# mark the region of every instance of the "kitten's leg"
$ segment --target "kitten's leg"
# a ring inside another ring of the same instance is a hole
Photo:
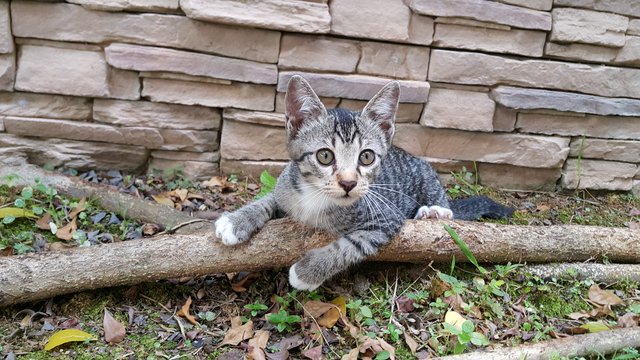
[[[424,219],[428,218],[445,219],[453,219],[453,214],[452,210],[436,205],[431,206],[423,206],[419,208],[414,218],[415,219]]]
[[[430,166],[425,170],[424,178],[426,197],[426,205],[419,208],[414,218],[415,219],[435,218],[438,219],[453,219],[453,213],[450,209],[450,205],[446,193],[439,180],[435,171]]]
[[[333,243],[324,247],[312,250],[290,268],[289,277],[289,282],[294,288],[302,290],[313,290],[319,287],[324,281],[354,265],[362,261],[367,257],[377,253],[379,247],[387,243],[391,238],[380,231],[358,230],[343,236]]]
[[[217,237],[226,245],[235,245],[249,239],[253,233],[262,227],[270,219],[274,218],[277,212],[277,204],[273,194],[270,194],[258,200],[248,204],[231,213],[224,213],[215,223],[215,232]]]

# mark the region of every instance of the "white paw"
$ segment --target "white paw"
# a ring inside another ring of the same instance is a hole
[[[233,224],[227,216],[223,215],[215,222],[215,232],[217,237],[221,240],[223,244],[230,246],[235,245],[239,243],[238,239],[234,233],[234,228]]]
[[[295,264],[291,266],[289,273],[289,281],[291,285],[292,286],[296,289],[301,290],[306,290],[310,291],[314,290],[320,286],[322,284],[309,284],[299,279],[295,270],[295,268],[297,264]]]
[[[415,219],[424,219],[428,218],[445,219],[453,219],[453,212],[449,209],[435,205],[430,207],[428,206],[423,206],[419,208],[416,214]]]

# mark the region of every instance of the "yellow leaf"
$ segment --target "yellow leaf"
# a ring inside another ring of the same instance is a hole
[[[189,311],[192,300],[190,296],[189,296],[185,303],[177,313],[178,316],[182,316],[185,318],[194,325],[199,325],[199,324],[193,316],[194,315],[190,315]]]
[[[75,329],[66,329],[55,332],[50,337],[45,345],[44,350],[48,351],[53,349],[58,346],[71,342],[87,341],[92,340],[96,340],[94,336],[81,330]]]
[[[462,316],[462,315],[457,312],[453,311],[448,311],[445,315],[444,322],[449,324],[455,327],[460,330],[461,330],[462,323],[467,320]]]
[[[164,205],[166,205],[172,207],[174,206],[174,202],[168,197],[167,196],[162,194],[157,194],[159,195],[151,195],[154,200],[158,203]]]
[[[338,296],[338,297],[332,300],[331,303],[335,305],[340,309],[341,315],[342,316],[346,316],[346,299],[342,296]]]
[[[21,208],[11,207],[7,207],[5,208],[0,208],[0,219],[3,218],[10,216],[17,218],[20,217],[29,217],[33,218],[38,217],[32,212]]]
[[[588,322],[578,327],[588,330],[591,334],[592,333],[609,330],[609,327],[600,321],[595,321],[597,322]]]

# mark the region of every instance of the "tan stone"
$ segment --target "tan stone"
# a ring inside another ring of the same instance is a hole
[[[15,45],[31,45],[49,47],[65,49],[85,50],[94,51],[103,51],[103,47],[99,45],[92,44],[86,43],[78,43],[64,42],[49,40],[42,39],[24,38],[15,38]]]
[[[107,62],[112,66],[122,69],[140,71],[153,71],[176,72],[196,76],[203,76],[263,84],[275,84],[277,80],[277,65],[260,63],[247,60],[228,58],[179,50],[146,46],[116,43],[106,47],[105,52]]]
[[[510,30],[501,30],[486,28],[481,28],[449,24],[436,24],[434,36],[433,45],[437,47],[456,48],[522,55],[534,57],[538,57],[542,56],[547,33],[541,31],[523,30],[514,29]]]
[[[273,176],[276,177],[280,174],[287,164],[287,161],[261,161],[239,160],[230,160],[222,158],[220,164],[221,172],[225,174],[235,174],[249,176],[253,177],[255,179],[259,179],[261,173],[266,170]]]
[[[421,45],[428,45],[432,43],[433,34],[434,30],[434,19],[430,17],[419,15],[412,12],[409,25],[409,31],[408,35],[409,39],[409,43]]]
[[[218,149],[219,145],[217,141],[218,137],[218,131],[190,130],[160,129],[159,131],[164,140],[164,144],[156,148],[163,150],[181,151],[202,152],[210,152]]]
[[[225,119],[221,137],[221,153],[222,159],[235,160],[288,160],[289,158],[286,147],[286,133],[283,127],[275,126],[271,126],[241,122]]]
[[[16,154],[20,154],[36,165],[56,167],[62,166],[79,170],[88,169],[102,170],[107,169],[117,169],[127,171],[136,171],[147,164],[148,152],[144,147],[100,142],[94,142],[54,139],[36,138],[25,138],[8,134],[0,134],[0,149],[10,149]]]
[[[357,37],[370,38],[378,40],[388,40],[426,45],[431,44],[431,35],[428,28],[432,26],[432,20],[426,17],[418,18],[413,17],[410,9],[404,4],[403,0],[333,0],[330,7],[331,19],[331,33]],[[417,27],[410,28],[410,23],[418,19]],[[384,21],[381,17],[382,11],[384,15]]]
[[[294,32],[317,33],[328,33],[330,29],[331,18],[327,4],[292,0],[248,0],[239,2],[232,0],[180,0],[180,6],[188,17],[205,21],[235,25],[257,27]]]
[[[29,118],[6,116],[4,120],[6,132],[17,135],[91,141],[99,141],[117,144],[137,145],[149,148],[159,148],[163,143],[163,138],[157,129],[133,127],[127,128],[121,128],[91,123],[54,119]]]
[[[453,173],[468,172],[475,173],[473,161],[466,161],[446,159],[439,158],[425,157],[419,157],[428,162],[434,170],[439,173]]]
[[[615,58],[619,49],[608,47],[576,43],[568,44],[567,45],[548,42],[545,47],[545,54],[546,56],[572,60],[597,62],[599,63],[606,62],[604,63],[610,62]]]
[[[13,38],[11,32],[11,23],[9,7],[9,1],[2,1],[0,4],[0,54],[6,53],[10,53],[14,52],[14,47]]]
[[[446,0],[407,0],[408,4],[414,12],[421,14],[430,16],[457,17],[469,18],[480,21],[485,21],[528,29],[544,30],[546,31],[551,30],[551,17],[549,13],[495,2],[489,2],[481,0],[458,0],[453,2]]]
[[[156,159],[170,160],[179,161],[186,161],[209,162],[218,162],[220,159],[220,154],[218,151],[212,152],[196,152],[176,151],[156,150],[151,152],[151,156]]]
[[[258,61],[276,63],[278,57],[280,32],[207,23],[189,19],[183,16],[150,14],[110,13],[89,10],[77,5],[58,3],[48,3],[25,1],[18,1],[11,4],[14,36],[77,42],[102,43],[119,41],[187,49]]]
[[[429,60],[429,55],[430,49],[426,47],[373,42],[362,42],[360,46],[362,50],[362,56],[358,64],[357,71],[358,73],[387,76],[397,78],[415,80],[426,80]]]
[[[19,54],[15,88],[18,90],[69,95],[97,97],[112,97],[130,99],[137,99],[139,95],[139,80],[131,77],[129,72],[110,71],[105,61],[103,54],[99,52],[28,45],[22,45]]]
[[[195,76],[183,74],[166,72],[140,72],[138,76],[145,78],[149,78],[164,79],[197,82],[211,83],[216,84],[229,85],[233,83],[232,81],[223,79],[217,79],[208,77],[200,76]]]
[[[201,83],[164,79],[144,78],[142,94],[146,97],[153,101],[175,103],[187,105],[200,105],[214,107],[233,107],[254,110],[272,111],[274,107],[275,90],[273,86],[238,83],[227,85],[207,83]]]
[[[516,128],[519,132],[540,134],[570,136],[584,136],[617,139],[629,139],[640,140],[640,117],[611,117],[591,115],[583,117],[561,116],[541,114],[535,114],[519,113]]]
[[[0,115],[11,116],[53,118],[75,120],[86,120],[91,118],[91,108],[92,103],[90,99],[77,97],[14,92],[8,93],[0,93]]]
[[[361,75],[341,75],[280,71],[277,90],[281,92],[285,92],[289,79],[295,74],[301,75],[307,80],[314,90],[320,96],[346,98],[353,99],[368,100],[390,81],[390,79]],[[404,80],[400,80],[400,102],[423,103],[427,101],[429,90],[429,83],[425,82]]]
[[[134,11],[161,12],[174,12],[179,9],[179,0],[69,0],[68,2],[81,5],[88,9],[108,11],[123,11],[121,10]]]
[[[637,169],[637,165],[621,162],[616,162],[610,161],[567,159],[563,172],[561,184],[563,188],[572,189],[614,190],[622,190],[627,191],[632,190],[633,181],[633,177]]]
[[[554,5],[559,6],[581,7],[594,10],[598,10],[626,15],[632,15],[630,16],[640,17],[640,3],[633,0],[554,0]]]
[[[4,90],[13,91],[14,86],[15,68],[15,54],[0,54],[0,90]]]
[[[552,8],[553,0],[497,0],[503,3],[520,6],[538,10],[547,11]]]
[[[285,115],[282,113],[264,112],[239,110],[230,108],[225,108],[223,112],[223,118],[226,120],[231,120],[241,122],[281,127],[285,127]]]
[[[430,82],[431,88],[438,88],[456,90],[466,91],[483,92],[490,92],[491,88],[484,86],[465,85],[446,83]]]
[[[628,30],[627,31],[627,35],[640,35],[640,19],[630,19],[629,24]]]
[[[489,85],[506,84],[519,86],[565,90],[615,97],[633,97],[640,98],[640,87],[635,85],[640,83],[640,69],[625,68],[605,66],[598,66],[541,60],[518,60],[484,54],[433,49],[431,55],[428,81],[437,81],[476,85]]]
[[[513,132],[517,118],[517,113],[515,110],[511,109],[498,105],[496,107],[493,119],[493,131],[502,132]]]
[[[542,109],[548,109],[562,111],[603,115],[640,116],[640,100],[620,98],[611,98],[575,93],[555,91],[504,86],[499,86],[491,91],[491,97],[498,103],[506,107],[519,110]]]
[[[470,132],[466,131],[426,128],[420,125],[408,124],[397,124],[394,143],[417,156],[424,156],[462,160],[478,161],[491,163],[508,164],[537,168],[556,168],[561,167],[569,151],[569,138],[537,136],[517,134]]]
[[[275,112],[285,114],[285,93],[279,91],[276,95],[276,99]],[[341,98],[320,97],[320,99],[326,108],[329,109],[338,107],[341,101]]]
[[[507,31],[512,29],[512,27],[507,25],[503,25],[489,22],[480,21],[463,18],[451,17],[438,17],[434,20],[436,24],[448,24],[464,26],[485,28],[501,30],[505,30]]]
[[[634,163],[640,161],[640,141],[631,141],[617,140],[601,139],[581,138],[574,138],[571,142],[569,156],[579,158],[609,160],[628,162]]]
[[[221,118],[218,110],[199,106],[193,106],[159,103],[144,101],[128,101],[101,99],[95,99],[93,109],[93,118],[97,121],[114,125],[123,126],[151,127],[156,128],[179,129],[183,130],[190,129],[195,130],[218,129],[220,125]]]
[[[353,41],[330,37],[292,34],[284,34],[282,38],[280,55],[277,66],[281,69],[289,69],[318,71],[341,72],[351,73],[355,71],[357,65],[360,58],[360,51],[357,42]]]
[[[217,163],[197,161],[181,160],[172,160],[155,158],[152,156],[150,163],[148,167],[148,172],[151,173],[155,170],[171,170],[180,169],[187,178],[195,180],[203,180],[208,179],[219,173],[219,167]]]
[[[420,120],[420,125],[432,127],[476,131],[493,131],[493,120],[495,109],[495,105],[494,101],[490,99],[487,93],[433,88],[430,92],[429,98],[424,111]]]
[[[504,164],[498,164],[480,163],[478,167],[480,176],[480,182],[482,185],[505,189],[516,190],[528,190],[551,191],[555,190],[557,182],[561,175],[561,168],[544,169],[510,165]]]
[[[621,48],[619,52],[615,58],[614,62],[629,65],[636,66],[640,65],[640,36],[627,36],[625,45]]]
[[[622,47],[625,42],[625,34],[627,30],[629,19],[623,16],[609,13],[599,12],[588,10],[568,8],[556,8],[552,10],[553,22],[553,28],[550,35],[550,40],[560,42],[574,42],[608,46],[613,47]]]
[[[400,103],[396,115],[396,123],[418,123],[420,119],[420,116],[424,108],[424,104],[416,103]],[[340,103],[339,107],[354,111],[360,111],[364,108],[368,101],[360,100],[343,99]]]

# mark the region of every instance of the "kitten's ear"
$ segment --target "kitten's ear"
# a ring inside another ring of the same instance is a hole
[[[326,109],[307,81],[299,75],[293,75],[289,81],[285,98],[285,107],[286,127],[289,138],[294,138],[299,130],[305,122],[321,120],[327,116]]]
[[[384,131],[388,141],[390,142],[393,137],[395,129],[394,126],[395,118],[398,108],[400,89],[399,83],[396,81],[392,81],[386,85],[370,100],[362,111],[361,116],[376,122],[383,131]]]

